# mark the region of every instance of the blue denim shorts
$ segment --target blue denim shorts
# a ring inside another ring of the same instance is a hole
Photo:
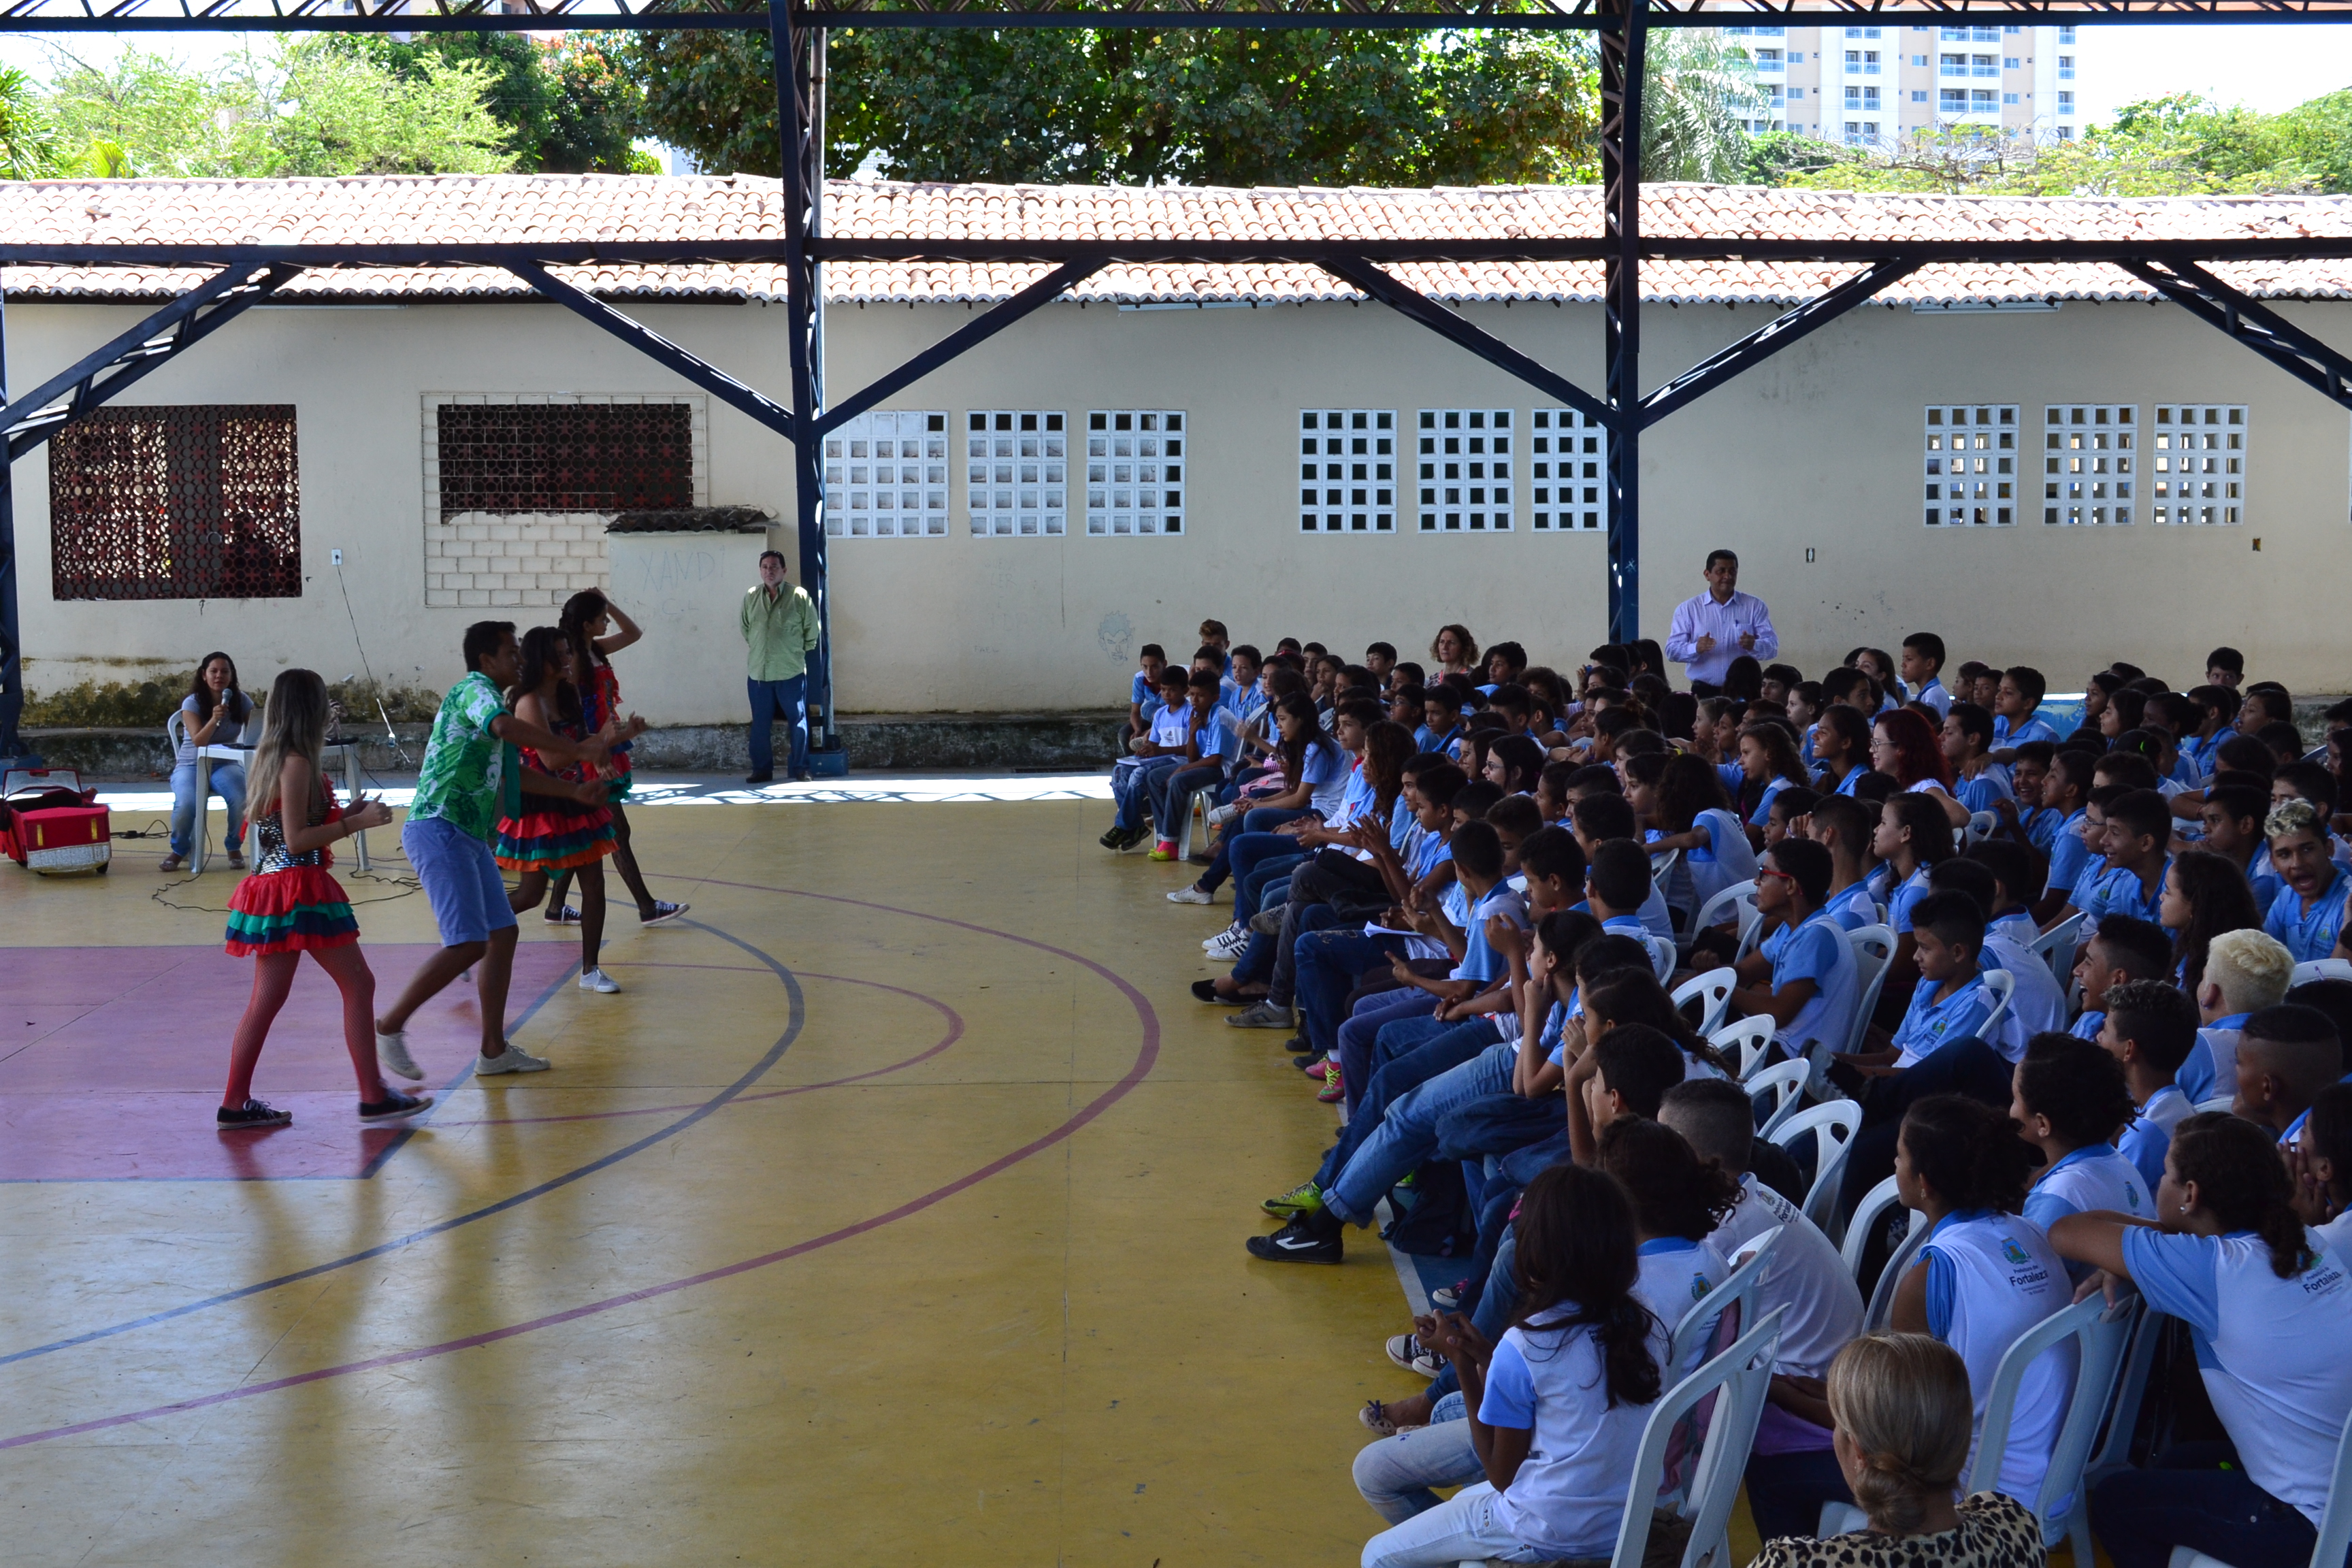
[[[402,846],[429,900],[445,948],[488,941],[491,932],[516,926],[503,879],[489,846],[440,818],[411,818],[403,828]]]

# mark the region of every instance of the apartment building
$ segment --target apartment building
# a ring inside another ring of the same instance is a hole
[[[1771,99],[1769,117],[1749,122],[1754,132],[1788,131],[1853,145],[1879,145],[1935,126],[1970,125],[2064,140],[2077,134],[2078,47],[2075,26],[1746,26],[1723,28],[1723,36],[1747,48]]]

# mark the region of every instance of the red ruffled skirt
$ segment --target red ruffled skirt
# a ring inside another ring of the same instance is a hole
[[[586,807],[560,802],[556,797],[526,795],[526,804],[547,803],[540,809],[530,810],[521,818],[499,817],[493,854],[501,868],[520,872],[565,870],[590,864],[612,853],[615,839],[612,812],[604,806]]]
[[[246,876],[233,891],[226,931],[226,950],[232,956],[255,956],[331,948],[357,943],[360,930],[343,889],[323,868],[296,867]]]

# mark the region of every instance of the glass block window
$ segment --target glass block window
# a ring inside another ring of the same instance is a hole
[[[1089,412],[1087,442],[1087,531],[1089,535],[1178,534],[1183,531],[1185,510],[1186,414],[1176,410],[1097,410]]]
[[[1057,536],[1066,534],[1066,415],[1062,411],[968,410],[965,449],[969,527],[974,537]]]
[[[1928,527],[2011,526],[2014,524],[2019,405],[1931,405],[1926,409],[1925,461],[1926,504],[1925,521]]]
[[[2247,422],[2247,405],[2158,405],[2153,413],[2149,503],[2154,522],[2173,525],[2233,525],[2241,523]]]
[[[1575,409],[1538,407],[1532,411],[1528,443],[1528,508],[1533,528],[1538,531],[1604,531],[1606,526],[1606,488],[1607,435],[1601,426]]]
[[[1312,533],[1393,533],[1396,505],[1396,415],[1394,410],[1311,409],[1301,411],[1299,429],[1299,498],[1301,531]]]
[[[1419,524],[1422,531],[1508,531],[1512,525],[1513,410],[1444,409],[1420,411],[1418,435]]]
[[[2137,432],[2136,405],[2049,405],[2044,409],[2044,525],[2130,525],[2134,521]]]
[[[58,600],[299,598],[302,593],[296,411],[293,405],[104,406],[58,431],[49,445],[48,464],[53,597]]]
[[[825,532],[834,537],[943,537],[949,532],[949,417],[944,411],[877,410],[853,418],[824,437]]]

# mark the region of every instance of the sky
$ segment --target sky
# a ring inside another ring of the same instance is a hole
[[[2352,84],[2352,22],[2339,24],[2179,25],[2084,26],[2078,47],[2078,90],[2085,124],[2105,122],[2125,103],[2183,89],[2196,90],[2219,102],[2273,112]],[[212,63],[238,47],[238,36],[214,34],[143,35],[139,42],[195,63]],[[0,65],[15,66],[45,81],[51,73],[54,52],[38,38],[0,35]],[[105,35],[83,35],[64,41],[85,58],[111,58],[112,41]]]

